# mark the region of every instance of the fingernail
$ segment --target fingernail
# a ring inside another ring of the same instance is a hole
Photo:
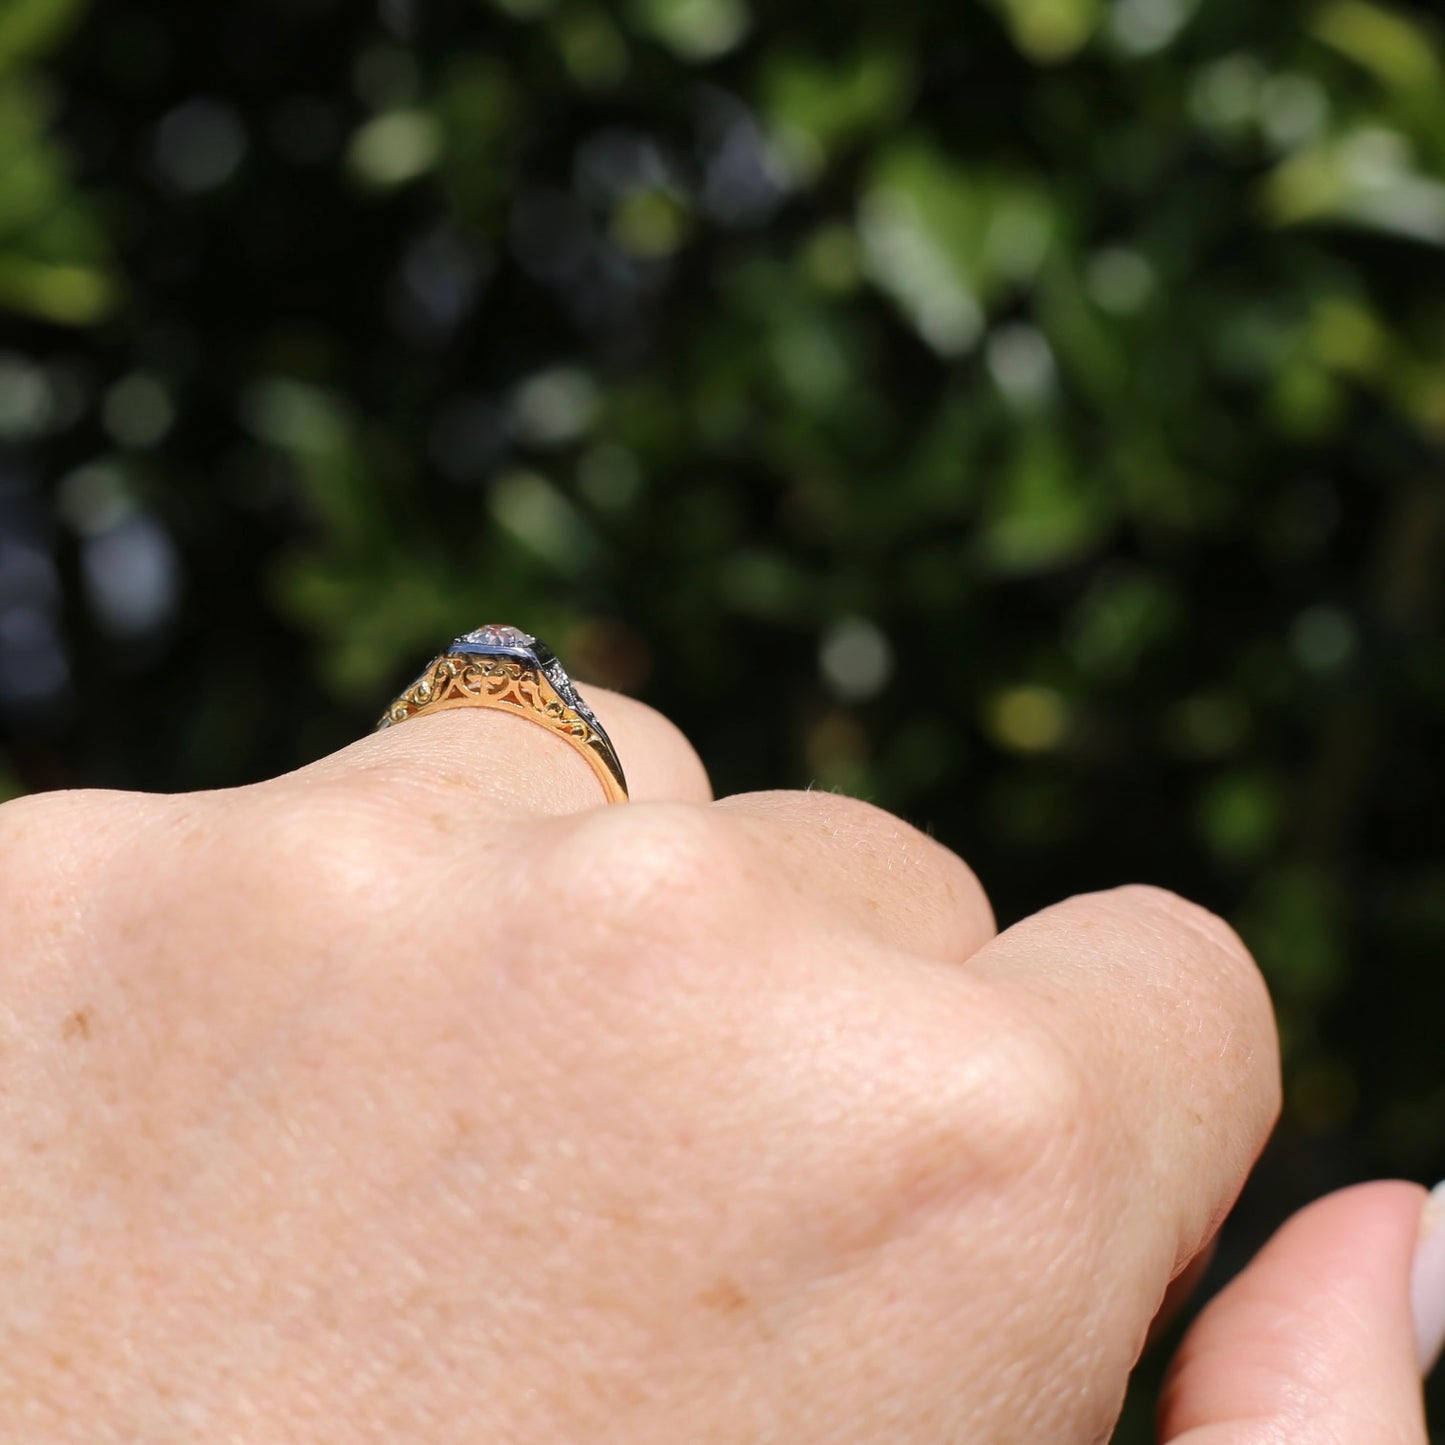
[[[1423,1209],[1412,1270],[1411,1299],[1419,1363],[1422,1375],[1428,1375],[1433,1368],[1445,1343],[1445,1180],[1430,1192]]]

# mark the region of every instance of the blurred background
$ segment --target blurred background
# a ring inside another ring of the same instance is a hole
[[[0,796],[74,784],[169,790],[238,784],[291,767],[355,738],[446,638],[489,619],[535,629],[581,677],[642,695],[691,731],[720,791],[811,785],[862,794],[929,829],[973,861],[1007,922],[1066,893],[1137,877],[1183,890],[1234,920],[1267,970],[1285,1033],[1287,1115],[1222,1247],[1216,1283],[1301,1201],[1358,1177],[1444,1175],[1445,643],[1445,23],[1434,5],[1347,0],[988,0],[813,4],[746,0],[246,0],[5,0],[0,9]],[[1143,1369],[1118,1440],[1146,1441],[1154,1363]]]

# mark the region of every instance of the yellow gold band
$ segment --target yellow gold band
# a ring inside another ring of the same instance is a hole
[[[627,801],[628,791],[622,768],[609,739],[592,717],[586,716],[564,698],[539,665],[515,656],[448,652],[435,657],[421,676],[395,699],[377,725],[380,730],[424,713],[463,707],[483,707],[515,713],[543,726],[565,740],[584,756],[602,786],[608,803]]]

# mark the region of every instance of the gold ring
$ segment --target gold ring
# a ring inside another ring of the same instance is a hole
[[[551,650],[537,638],[514,627],[489,624],[457,638],[392,703],[377,724],[378,731],[424,713],[462,707],[484,707],[514,713],[542,725],[577,749],[586,759],[603,788],[608,803],[627,801],[628,791],[622,767],[610,739]]]

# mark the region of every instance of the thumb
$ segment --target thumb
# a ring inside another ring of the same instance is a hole
[[[1418,1343],[1411,1305],[1412,1268],[1421,1231],[1424,1191],[1413,1183],[1379,1182],[1346,1189],[1317,1201],[1289,1219],[1243,1272],[1210,1303],[1190,1330],[1169,1370],[1160,1407],[1160,1440],[1168,1445],[1331,1445],[1341,1441],[1375,1442],[1379,1445],[1427,1445],[1419,1362],[1431,1363],[1440,1340],[1427,1337],[1431,1313],[1439,1320],[1445,1279],[1423,1250],[1415,1307],[1424,1327]]]

